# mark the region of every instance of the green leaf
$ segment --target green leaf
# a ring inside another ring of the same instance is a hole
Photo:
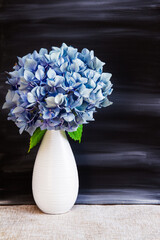
[[[73,140],[78,141],[79,141],[80,144],[82,136],[83,129],[83,125],[79,125],[79,126],[76,131],[72,132],[68,132],[68,134]]]
[[[30,139],[30,142],[28,152],[28,154],[33,147],[34,147],[40,142],[46,131],[47,130],[42,130],[39,128],[37,128],[33,134]]]

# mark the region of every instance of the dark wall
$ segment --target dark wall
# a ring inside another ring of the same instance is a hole
[[[159,30],[160,22],[160,1],[152,0],[148,1],[114,0],[103,1],[83,0],[74,0],[70,1],[60,0],[7,0],[0,3],[0,103],[2,107],[7,90],[6,77],[3,71],[10,71],[16,60],[16,56],[22,56],[34,50],[38,50],[42,47],[49,48],[54,45],[59,47],[62,42],[75,46],[80,50],[85,47],[95,50],[95,55],[106,63],[104,70],[113,74],[112,80],[114,91],[109,99],[115,103],[108,108],[99,110],[95,115],[96,121],[84,126],[84,133],[81,145],[70,141],[78,164],[80,183],[80,194],[77,202],[82,203],[160,203],[160,82],[159,70],[160,66],[159,52],[160,48],[160,34]],[[27,155],[29,136],[26,132],[20,136],[14,123],[7,121],[7,111],[0,110],[0,135],[1,139],[0,150],[0,204],[15,203],[32,203],[31,186],[32,169],[38,147]]]

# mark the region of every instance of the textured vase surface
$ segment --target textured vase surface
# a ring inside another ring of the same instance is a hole
[[[32,186],[33,196],[36,203],[39,208],[44,212],[50,214],[59,214],[64,213],[70,210],[73,206],[77,198],[79,185],[78,175],[77,168],[74,156],[71,148],[64,131],[57,131],[51,130],[46,132],[41,143],[35,162],[33,171],[32,182]]]

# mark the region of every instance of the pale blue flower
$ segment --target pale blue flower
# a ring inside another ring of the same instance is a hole
[[[64,42],[61,47],[53,47],[49,53],[46,48],[41,48],[39,52],[35,51],[26,55],[23,57],[18,57],[18,63],[13,67],[14,71],[8,73],[10,77],[8,79],[7,83],[10,85],[3,108],[10,108],[8,119],[14,121],[19,128],[21,134],[25,129],[31,136],[36,129],[39,126],[41,129],[75,131],[79,124],[84,124],[94,120],[93,115],[97,108],[105,107],[111,104],[108,97],[112,92],[112,85],[110,81],[111,75],[110,73],[104,73],[103,70],[104,63],[94,56],[94,52],[84,48],[80,53],[75,47],[67,46]]]

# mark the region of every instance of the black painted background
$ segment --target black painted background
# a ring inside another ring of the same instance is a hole
[[[0,3],[0,102],[2,107],[7,89],[4,71],[10,71],[16,60],[16,56],[22,56],[34,50],[43,47],[50,49],[51,45],[60,46],[62,42],[75,46],[80,50],[85,47],[95,50],[95,55],[107,63],[103,70],[113,73],[112,82],[114,86],[114,92],[110,98],[114,103],[111,107],[99,110],[95,115],[96,122],[85,125],[83,139],[81,144],[71,142],[78,166],[80,181],[80,192],[77,203],[160,203],[160,82],[160,61],[159,57],[160,43],[160,1],[152,0],[148,1],[114,0],[95,1],[91,0],[75,0],[69,1],[57,0],[5,0]],[[0,110],[0,136],[1,140],[0,149],[0,204],[10,204],[33,203],[31,192],[31,183],[32,169],[38,147],[34,149],[28,156],[27,152],[29,136],[26,132],[20,136],[14,123],[7,121],[7,111]]]

